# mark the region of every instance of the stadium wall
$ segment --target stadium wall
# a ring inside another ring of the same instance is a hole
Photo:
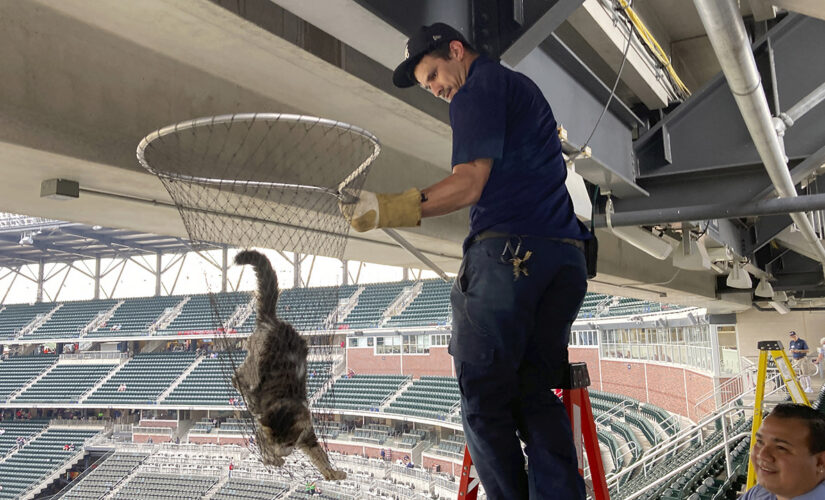
[[[347,369],[359,374],[393,374],[410,375],[416,378],[423,376],[455,376],[452,358],[447,351],[447,347],[430,347],[430,354],[375,354],[373,347],[354,348],[348,347],[346,351]]]
[[[825,334],[825,311],[792,311],[788,314],[780,315],[773,311],[760,311],[751,308],[750,310],[737,314],[737,339],[740,355],[754,360],[758,357],[757,342],[764,340],[780,340],[787,350],[789,339],[789,331],[796,331],[800,337],[806,341],[811,349],[810,354],[814,354],[820,340]]]

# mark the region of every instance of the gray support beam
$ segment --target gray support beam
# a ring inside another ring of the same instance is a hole
[[[100,289],[101,267],[101,260],[100,256],[95,257],[94,278],[94,295],[93,293],[94,300],[100,300]]]
[[[756,216],[786,214],[794,212],[802,212],[825,209],[825,194],[817,194],[788,198],[781,198],[745,203],[689,206],[678,208],[660,209],[615,213],[610,217],[614,227],[646,225],[687,221],[715,219],[726,219]],[[594,219],[595,227],[606,227],[606,222],[604,214],[598,214]]]
[[[43,290],[44,280],[45,266],[45,262],[42,258],[38,263],[37,287],[36,298],[36,302],[41,303],[43,300]]]
[[[342,270],[342,285],[347,286],[349,283],[348,261],[348,260],[341,260]]]
[[[520,27],[511,34],[516,37],[509,46],[505,47],[501,56],[501,60],[511,66],[515,66],[563,23],[571,13],[582,4],[584,0],[557,0],[549,3],[545,1],[527,0],[516,0],[513,4],[521,6],[523,21]],[[518,8],[515,13],[517,18]],[[518,23],[518,19],[513,19]]]
[[[301,265],[303,258],[302,254],[295,252],[293,258],[293,288],[302,288],[303,284],[301,273]]]
[[[162,253],[157,251],[156,256],[156,269],[154,274],[155,276],[155,296],[160,296],[162,287],[162,276],[163,272],[162,265]]]
[[[222,259],[221,262],[221,292],[227,292],[228,274],[228,249],[225,245],[221,250]]]

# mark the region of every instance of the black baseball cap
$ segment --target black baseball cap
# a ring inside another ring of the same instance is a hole
[[[798,334],[794,331],[790,331],[789,336],[794,336]]]
[[[396,87],[406,88],[419,84],[413,74],[416,66],[425,55],[432,51],[442,43],[458,40],[467,45],[466,39],[459,31],[444,23],[435,23],[428,26],[422,26],[419,31],[408,40],[405,51],[405,60],[396,67],[393,76],[393,82]]]

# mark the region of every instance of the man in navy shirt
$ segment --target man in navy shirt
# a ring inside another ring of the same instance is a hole
[[[570,424],[563,405],[550,389],[565,382],[569,333],[587,289],[583,241],[592,236],[576,218],[565,184],[567,174],[553,113],[543,94],[530,79],[476,53],[459,32],[443,23],[423,27],[408,43],[405,59],[394,72],[393,83],[399,87],[420,86],[450,103],[450,119],[453,135],[452,174],[440,182],[420,191],[414,188],[398,194],[363,193],[355,206],[341,206],[355,230],[418,225],[422,217],[437,216],[470,206],[470,230],[464,242],[464,258],[452,290],[453,326],[449,350],[454,360],[461,397],[463,423],[467,444],[489,499],[585,499],[584,483],[579,473]],[[529,469],[526,474],[521,442],[525,443]]]
[[[802,359],[806,357],[809,351],[809,347],[804,339],[799,338],[795,331],[790,331],[790,339],[789,348],[791,353],[794,360]]]
[[[791,331],[790,336],[791,340],[789,344],[789,348],[794,362],[794,366],[799,376],[799,381],[804,391],[808,393],[812,391],[810,374],[812,374],[813,367],[806,358],[809,351],[809,347],[804,339],[799,338],[795,331]]]

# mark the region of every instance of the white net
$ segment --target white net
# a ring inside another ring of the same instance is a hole
[[[350,226],[338,208],[343,192],[348,197],[358,197],[371,163],[381,151],[377,139],[366,131],[343,123],[312,117],[278,114],[236,114],[197,119],[166,127],[150,134],[139,143],[137,154],[141,165],[159,177],[178,209],[193,245],[214,248],[215,244],[238,248],[261,248],[342,259]],[[307,396],[311,399],[329,388],[332,371],[342,355],[333,334],[342,318],[336,317],[340,294],[350,292],[346,288],[335,286],[285,289],[282,282],[276,311],[278,318],[291,324],[311,346],[307,369]],[[234,408],[236,417],[226,422],[242,430],[252,450],[267,456],[267,437],[263,435],[258,415],[250,414],[245,404],[252,394],[236,393],[231,380],[247,356],[248,346],[237,339],[252,331],[256,323],[255,303],[247,293],[220,292],[209,294],[208,310],[218,346],[223,352],[211,361],[220,364],[228,404]],[[328,410],[326,414],[314,414],[319,423],[335,420]],[[300,480],[319,476],[318,472],[308,469]],[[316,433],[321,440],[328,433],[316,424]],[[259,295],[267,296],[268,290],[259,290]]]

